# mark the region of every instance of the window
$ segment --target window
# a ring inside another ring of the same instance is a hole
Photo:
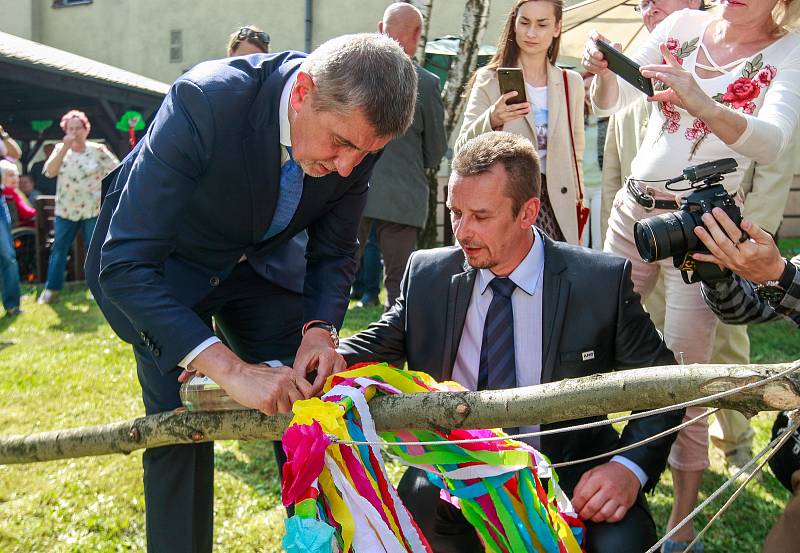
[[[93,0],[53,0],[52,7],[55,8],[61,8],[75,6],[80,5],[84,5],[93,3]]]
[[[182,61],[182,30],[170,30],[170,63],[177,63]]]

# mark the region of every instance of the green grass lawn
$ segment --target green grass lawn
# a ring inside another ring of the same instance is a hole
[[[24,315],[12,320],[0,318],[0,436],[91,425],[132,418],[143,413],[133,359],[129,347],[116,338],[83,287],[69,288],[53,306],[38,306],[32,293],[23,298]],[[139,551],[144,549],[143,494],[141,479],[141,453],[13,466],[0,466],[0,552],[30,552]],[[282,530],[283,510],[280,504],[280,491],[270,444],[255,442],[217,442],[216,455],[215,551],[225,552],[278,551]],[[788,494],[769,473],[762,482],[753,484],[705,538],[707,553],[757,552],[769,526],[782,509]],[[796,331],[784,322],[750,328],[754,361],[773,362],[800,359],[800,340]],[[671,505],[670,477],[666,473],[651,500],[655,516],[662,530]],[[342,335],[348,336],[379,316],[380,308],[349,311]],[[725,478],[721,460],[712,453],[713,463],[704,480],[703,497],[712,492]],[[771,419],[768,413],[756,417],[757,448],[767,443]],[[789,250],[800,247],[800,239],[782,243]],[[716,510],[712,507],[699,518],[702,524]]]

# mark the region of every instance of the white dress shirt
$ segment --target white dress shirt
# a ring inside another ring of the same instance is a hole
[[[540,232],[534,228],[534,242],[527,255],[508,277],[517,285],[511,297],[514,316],[514,345],[517,387],[540,385],[542,368],[542,299],[543,295],[544,247]],[[479,370],[483,331],[487,312],[494,295],[489,284],[495,276],[489,269],[479,269],[476,278],[452,374],[452,379],[470,390],[476,390]],[[623,456],[614,456],[611,460],[624,465],[635,474],[643,488],[648,476],[636,463]],[[540,450],[540,437],[523,438],[521,440]],[[539,425],[521,426],[520,433],[535,432],[539,430]]]
[[[292,77],[288,79],[282,91],[279,108],[279,121],[281,152],[281,164],[285,163],[289,156],[286,148],[291,146],[291,141],[290,126],[288,114],[290,94],[297,78],[297,70]],[[201,343],[189,352],[177,365],[182,368],[187,368],[190,363],[204,350],[220,341],[216,336],[212,336]],[[246,260],[244,254],[239,262]],[[272,360],[267,363],[273,363]]]

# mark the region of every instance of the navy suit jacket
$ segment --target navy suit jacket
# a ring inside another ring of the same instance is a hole
[[[304,320],[323,319],[340,327],[347,307],[349,286],[354,276],[357,227],[366,199],[369,177],[377,155],[370,155],[345,178],[335,173],[319,178],[305,176],[303,194],[294,217],[284,231],[266,241],[262,240],[272,218],[278,195],[280,176],[279,103],[284,85],[303,61],[303,53],[288,52],[203,62],[174,82],[144,139],[108,177],[108,190],[86,260],[87,282],[106,318],[120,337],[129,342],[146,344],[162,374],[172,370],[185,355],[213,333],[192,309],[229,275],[244,253],[257,273],[268,279],[270,255],[300,231],[308,229],[307,268],[304,290]]]
[[[543,280],[542,331],[542,383],[603,373],[615,369],[675,364],[675,359],[642,306],[631,281],[631,262],[623,258],[544,238],[545,258]],[[458,246],[414,252],[407,264],[400,297],[393,307],[367,329],[343,341],[340,350],[349,364],[371,361],[389,361],[400,367],[406,359],[409,369],[426,372],[441,382],[451,378],[476,278],[477,271],[464,263],[464,254]],[[620,437],[611,425],[541,437],[541,450],[555,463],[598,455],[634,443],[679,424],[685,410],[677,410],[628,422]],[[665,466],[670,447],[675,438],[673,434],[625,452],[624,456],[633,461],[648,475],[645,492],[653,488]],[[605,458],[557,470],[563,488],[571,493],[583,472],[609,459]],[[601,419],[592,416],[588,419],[542,425],[542,431]],[[593,359],[584,359],[581,352],[594,351]]]

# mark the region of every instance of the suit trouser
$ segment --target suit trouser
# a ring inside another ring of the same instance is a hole
[[[466,519],[460,510],[439,498],[439,488],[429,481],[422,470],[412,467],[406,471],[398,487],[398,493],[430,544],[435,553],[484,553],[484,548],[474,528]],[[656,528],[644,495],[640,493],[637,500],[622,520],[617,523],[586,523],[586,553],[641,553],[645,551],[657,541]]]
[[[709,429],[709,437],[712,443],[726,455],[732,454],[737,450],[751,451],[755,433],[748,418],[738,411],[729,409],[721,409],[714,415],[715,419]],[[711,359],[711,363],[732,364],[748,364],[750,359],[750,344],[746,325],[729,325],[719,322],[717,328]],[[663,330],[666,304],[663,277],[659,277],[658,282],[644,303],[645,308],[658,329]]]
[[[147,449],[143,456],[148,550],[152,553],[198,553],[211,551],[213,540],[213,492],[214,466],[213,443],[202,443]],[[285,360],[291,358],[299,345],[302,320],[302,296],[268,282],[256,274],[247,263],[240,263],[229,277],[193,309],[211,328],[211,317],[215,318],[231,349],[244,360],[252,363],[275,359]],[[156,367],[150,352],[143,344],[133,344],[146,413],[151,414],[172,410],[180,406],[178,377],[180,368],[162,375]],[[276,455],[280,448],[276,441]]]
[[[671,258],[651,263],[644,262],[638,253],[633,237],[633,229],[635,221],[675,210],[657,210],[647,211],[635,201],[625,189],[620,189],[615,198],[605,242],[604,250],[627,258],[631,261],[634,290],[644,298],[648,298],[661,274],[664,279],[666,299],[663,331],[665,343],[684,364],[710,362],[717,323],[717,318],[707,306],[702,296],[699,284],[686,285],[678,270],[674,268]],[[699,471],[708,467],[708,426],[706,418],[681,430],[672,446],[669,462],[672,467],[686,471]],[[705,412],[704,408],[687,408],[684,421]],[[657,199],[675,199],[670,196],[655,194]]]
[[[391,308],[400,294],[400,286],[407,262],[410,256],[416,248],[419,228],[415,227],[367,217],[363,217],[359,230],[359,251],[358,256],[360,260],[373,223],[375,224],[379,248],[384,261],[384,268],[385,278],[384,283],[387,293],[387,306]]]

